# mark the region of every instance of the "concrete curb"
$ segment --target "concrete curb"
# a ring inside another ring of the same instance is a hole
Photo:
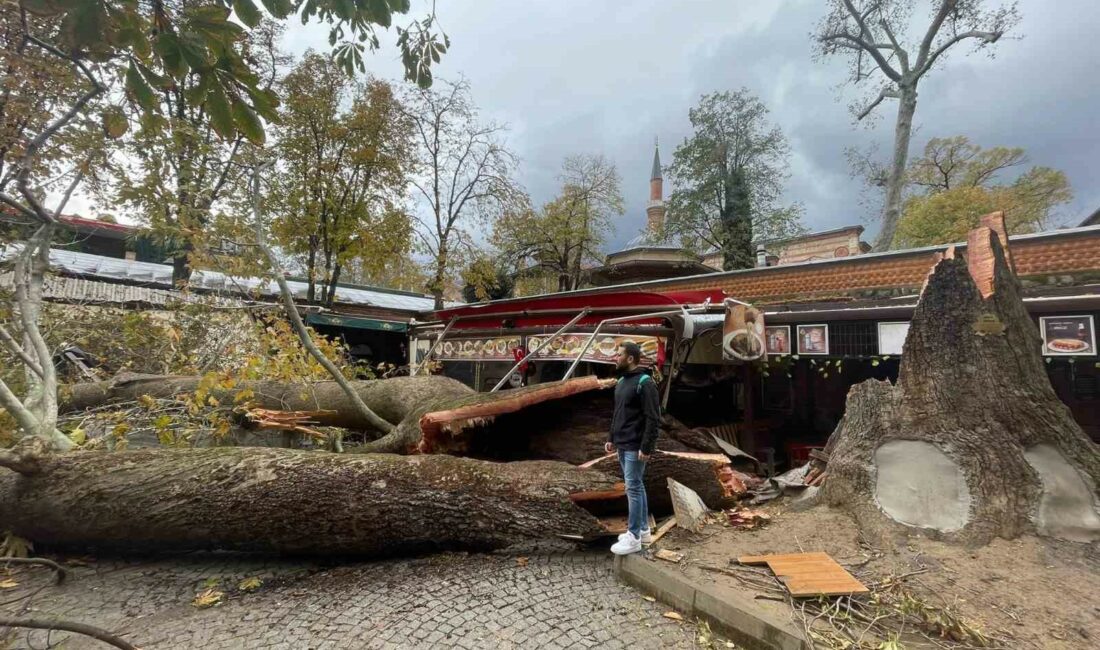
[[[714,629],[734,642],[751,650],[809,650],[810,646],[805,642],[801,633],[785,622],[776,620],[757,610],[753,603],[746,603],[735,594],[716,585],[706,585],[693,582],[683,573],[661,565],[641,554],[615,557],[615,572],[620,580],[685,614],[706,620]]]

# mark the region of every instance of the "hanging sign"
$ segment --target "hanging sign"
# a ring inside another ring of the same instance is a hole
[[[1079,316],[1062,316],[1040,317],[1040,328],[1042,333],[1043,345],[1042,353],[1046,356],[1093,356],[1097,355],[1094,322],[1092,315],[1081,315]]]
[[[517,336],[488,338],[471,338],[444,340],[439,347],[438,359],[456,361],[514,361],[514,351],[522,345],[521,337]]]
[[[664,337],[629,334],[600,334],[584,354],[583,360],[595,362],[615,364],[618,356],[620,346],[629,342],[637,343],[641,347],[642,357],[641,364],[647,366],[658,364],[663,355],[665,343]],[[532,359],[570,361],[578,358],[591,336],[583,333],[565,333],[556,337],[545,347],[536,354]],[[537,349],[550,335],[527,336],[527,349],[531,351]]]

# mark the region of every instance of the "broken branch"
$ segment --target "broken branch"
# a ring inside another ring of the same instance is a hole
[[[61,620],[25,619],[19,619],[0,615],[0,627],[23,628],[66,631],[80,634],[91,637],[120,649],[125,650],[138,650],[135,646],[107,631],[91,625]]]

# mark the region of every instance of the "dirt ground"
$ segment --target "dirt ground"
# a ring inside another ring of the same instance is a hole
[[[740,592],[763,611],[803,629],[805,618],[783,599],[773,580],[771,590],[766,589],[770,575],[765,568],[731,568],[739,555],[825,551],[872,589],[872,594],[856,598],[874,598],[879,585],[901,584],[915,597],[937,609],[956,610],[963,621],[993,641],[993,647],[1067,650],[1100,647],[1100,549],[1095,545],[1074,544],[1029,536],[1013,540],[997,540],[985,547],[968,550],[914,535],[900,541],[896,548],[873,548],[863,541],[853,520],[846,514],[820,505],[802,512],[790,510],[784,498],[760,509],[771,515],[770,523],[748,531],[713,519],[700,535],[674,528],[655,546],[685,553],[681,568],[699,581],[713,581]],[[903,633],[900,648],[969,647]],[[879,641],[865,642],[861,647],[877,648]],[[821,642],[817,647],[845,647]]]

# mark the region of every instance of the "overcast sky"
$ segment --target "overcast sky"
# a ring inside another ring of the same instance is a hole
[[[508,144],[521,157],[520,178],[538,205],[554,195],[561,158],[574,153],[603,153],[616,164],[622,177],[627,212],[616,221],[611,250],[636,235],[642,227],[654,136],[661,138],[663,163],[668,164],[673,148],[689,134],[688,111],[702,93],[747,87],[764,101],[793,146],[787,198],[805,205],[804,225],[813,231],[863,222],[869,240],[878,226],[859,202],[861,185],[849,176],[843,149],[879,141],[885,154],[891,137],[895,106],[887,103],[874,127],[855,125],[847,107],[862,91],[843,85],[845,61],[813,61],[810,34],[825,9],[819,0],[438,0],[438,15],[453,44],[436,73],[445,79],[465,75],[485,117],[509,124]],[[962,47],[921,83],[912,151],[919,152],[929,137],[967,135],[982,146],[1024,146],[1032,163],[1061,169],[1068,173],[1076,199],[1062,210],[1064,223],[1076,223],[1100,206],[1100,82],[1100,41],[1094,30],[1100,23],[1100,3],[1096,0],[1020,0],[1023,19],[1016,31],[1024,39],[999,42],[995,60]],[[327,29],[293,23],[283,42],[290,52],[327,48]],[[392,46],[367,59],[372,74],[398,80],[401,70]]]

